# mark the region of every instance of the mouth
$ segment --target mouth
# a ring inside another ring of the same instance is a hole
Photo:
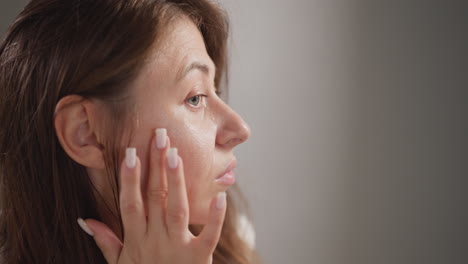
[[[237,161],[235,157],[234,157],[232,161],[229,164],[225,171],[214,180],[217,182],[226,185],[231,185],[235,183],[235,176],[233,172],[233,171],[237,164]]]

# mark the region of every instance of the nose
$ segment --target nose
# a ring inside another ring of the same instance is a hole
[[[249,125],[229,106],[222,101],[218,118],[219,122],[218,127],[216,142],[217,144],[228,148],[232,148],[244,142],[249,138],[251,133],[251,129]]]

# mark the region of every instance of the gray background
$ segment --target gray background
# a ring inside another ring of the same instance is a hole
[[[257,246],[265,262],[274,264],[297,263],[341,264],[425,263],[468,263],[467,201],[468,127],[466,115],[468,106],[467,54],[468,42],[468,8],[464,1],[442,1],[300,0],[221,0],[230,14],[232,23],[232,56],[230,103],[252,127],[252,137],[236,151],[239,163],[237,169],[238,181],[250,201],[257,235]],[[4,32],[25,1],[2,0],[0,4],[0,29]]]

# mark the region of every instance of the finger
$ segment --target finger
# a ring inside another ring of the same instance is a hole
[[[140,186],[140,174],[141,166],[139,158],[137,157],[135,148],[127,148],[125,158],[121,166],[121,182],[120,203],[120,207],[122,216],[122,220],[124,228],[124,244],[132,246],[137,244],[144,236],[146,229],[146,221]]]
[[[210,206],[210,210],[208,218],[208,221],[200,235],[197,238],[201,244],[201,245],[209,254],[213,253],[219,241],[225,216],[227,206],[226,205],[226,192],[220,192],[216,197],[212,199]]]
[[[121,242],[117,236],[113,233],[111,229],[104,224],[98,221],[91,219],[84,220],[80,218],[78,220],[79,225],[89,234],[89,230],[97,245],[103,254],[105,258],[108,263],[113,264],[117,263],[119,256],[123,246]],[[85,229],[88,228],[88,230]]]
[[[152,234],[165,234],[167,229],[164,217],[168,195],[168,190],[165,166],[166,158],[165,159],[166,151],[170,146],[170,141],[166,129],[156,129],[151,144],[148,184],[146,194],[148,213],[148,232]]]
[[[166,166],[167,170],[168,190],[169,190],[168,197],[166,215],[166,221],[169,235],[171,238],[183,240],[185,239],[188,231],[189,211],[187,197],[182,160],[178,155],[177,148],[171,148],[167,150],[167,159]]]

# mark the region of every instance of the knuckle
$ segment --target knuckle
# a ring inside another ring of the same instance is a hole
[[[128,202],[124,202],[121,207],[122,208],[122,212],[128,214],[134,214],[139,213],[142,209],[142,205],[139,203],[134,201],[130,202],[130,201]]]
[[[202,243],[204,247],[209,249],[213,249],[217,246],[218,242],[218,238],[216,237],[207,237],[202,240]]]
[[[161,204],[167,200],[168,194],[168,190],[166,189],[149,189],[147,193],[147,198],[149,202],[152,202],[157,204]]]
[[[188,215],[186,211],[182,209],[178,209],[176,210],[168,210],[167,214],[169,219],[173,222],[178,224],[179,223],[183,223]]]

